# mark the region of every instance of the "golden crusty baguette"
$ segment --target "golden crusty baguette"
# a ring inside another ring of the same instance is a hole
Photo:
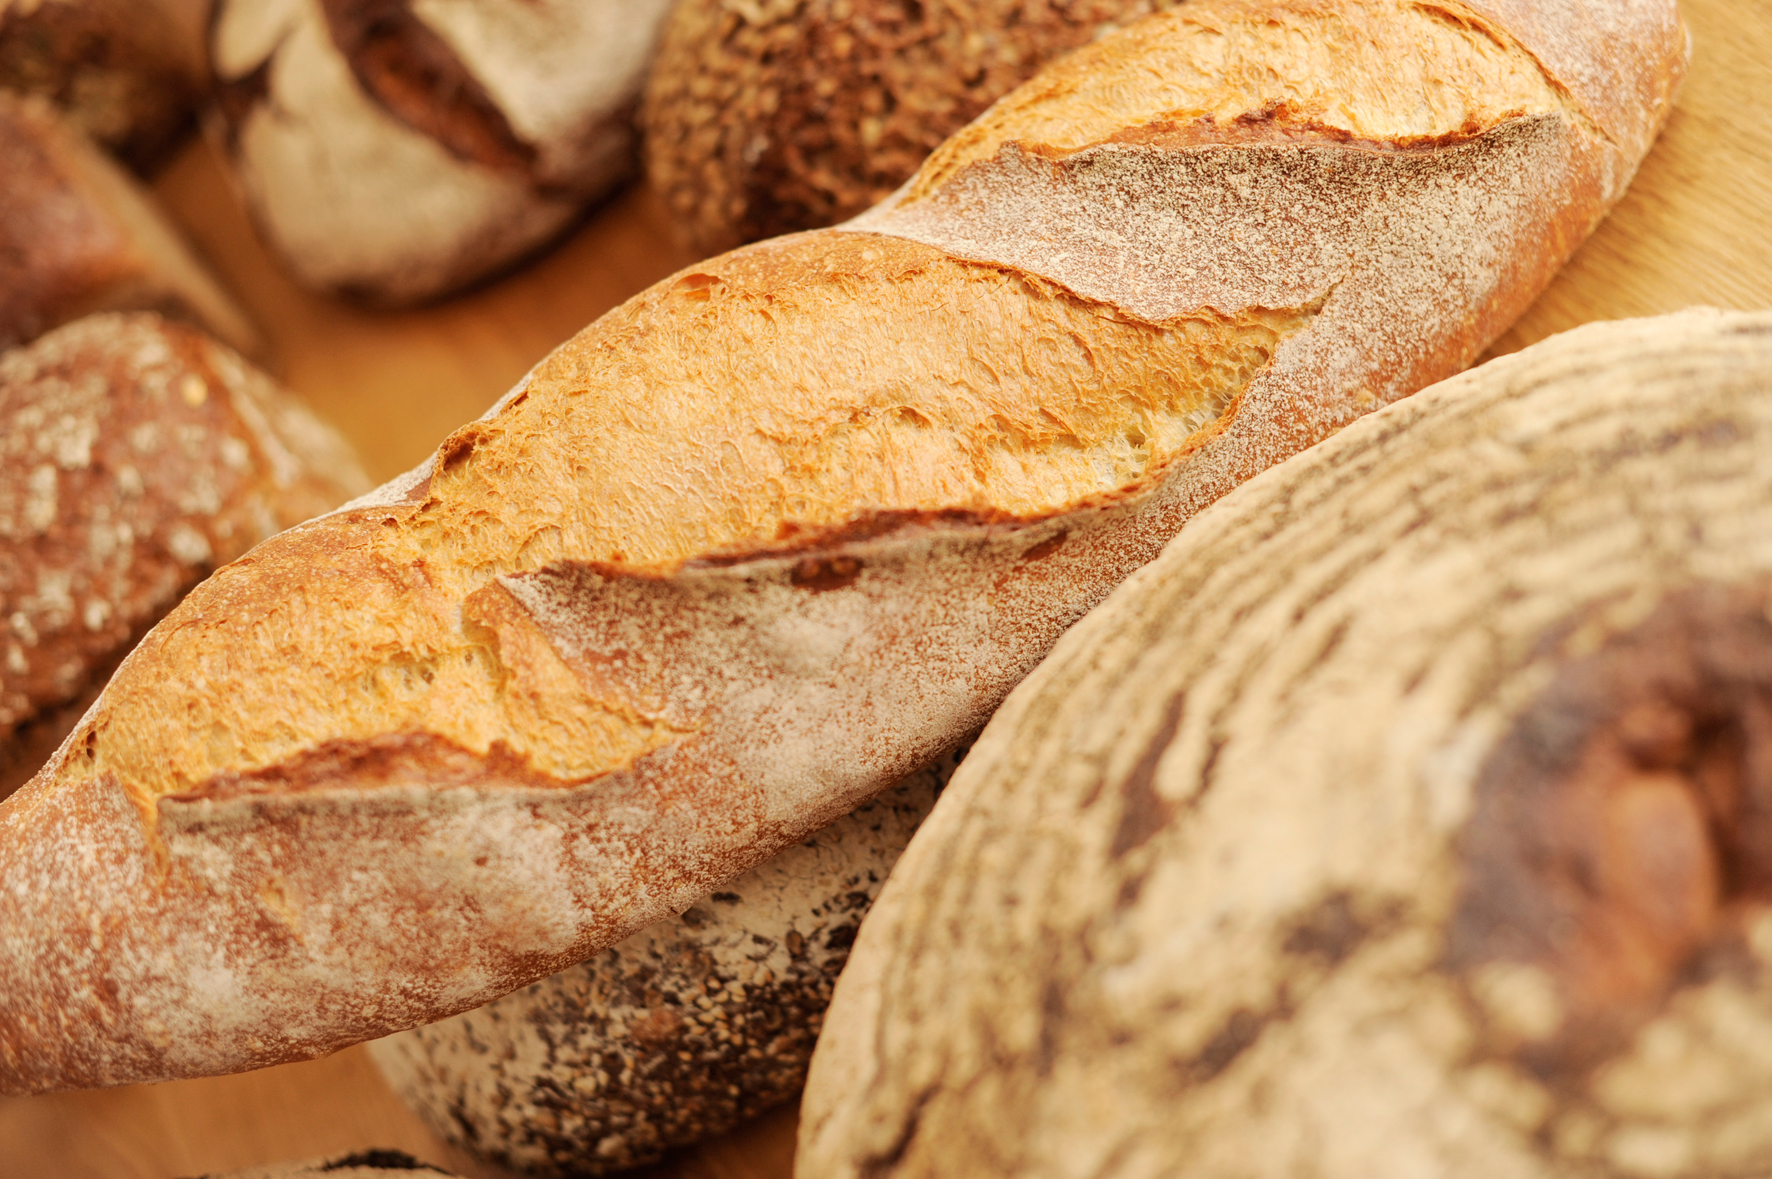
[[[1515,316],[1619,194],[1663,116],[1683,66],[1684,38],[1672,3],[1584,6],[1553,22],[1511,5],[1212,1],[1144,22],[1062,61],[953,140],[895,200],[851,226],[771,241],[700,264],[642,293],[566,344],[411,475],[222,569],[145,639],[46,770],[0,812],[0,1089],[40,1089],[227,1071],[311,1055],[474,1006],[611,944],[831,820],[972,732],[1069,625],[1171,537],[1189,515],[1242,480],[1372,408],[1462,367]]]
[[[1291,1177],[1763,1175],[1772,1165],[1772,840],[1772,314],[1693,313],[1587,326],[1460,376],[1367,419],[1229,494],[1075,628],[999,711],[894,869],[839,981],[805,1091],[796,1174],[810,1179],[931,1175]]]

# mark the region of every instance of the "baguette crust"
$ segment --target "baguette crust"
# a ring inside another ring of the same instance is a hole
[[[51,765],[0,814],[0,921],[19,932],[0,953],[0,1087],[30,1089],[226,1071],[293,1059],[476,1006],[674,912],[959,742],[1082,614],[1219,494],[1361,413],[1465,365],[1528,301],[1618,194],[1635,164],[1539,74],[1531,101],[1488,101],[1489,58],[1472,51],[1428,83],[1464,94],[1403,146],[1361,139],[1323,114],[1293,126],[1266,106],[1246,118],[1144,122],[1101,132],[1102,103],[1031,84],[1002,104],[1062,129],[1065,101],[1098,142],[1019,130],[985,155],[937,154],[930,177],[855,224],[743,249],[670,278],[580,333],[420,470],[341,512],[272,541],[206,583],[138,649]],[[1373,20],[1366,5],[1222,3],[1151,20],[1083,52],[1134,78],[1146,57],[1186,73],[1168,47],[1200,22],[1278,11]],[[1380,79],[1349,80],[1369,134],[1386,128]],[[1196,91],[1233,83],[1254,59],[1197,64]],[[1296,90],[1313,62],[1279,53],[1269,72]],[[75,849],[106,869],[71,876],[56,865]],[[1670,92],[1683,66],[1677,52],[1659,62],[1658,93]],[[104,1035],[62,1035],[33,1011]],[[274,683],[274,708],[244,687]]]

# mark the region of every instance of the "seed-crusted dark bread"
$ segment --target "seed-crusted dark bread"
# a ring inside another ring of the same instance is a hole
[[[1467,364],[1526,304],[1622,191],[1683,69],[1684,37],[1671,3],[1568,16],[1555,37],[1516,40],[1489,5],[1201,1],[1081,49],[1008,98],[895,199],[850,226],[774,240],[705,262],[644,292],[561,347],[481,420],[458,430],[420,470],[218,572],[145,639],[46,770],[0,810],[0,977],[0,1086],[38,1088],[223,1071],[313,1054],[473,1007],[580,959],[687,905],[950,748],[976,727],[1067,627],[1218,495],[1363,413]],[[89,867],[77,876],[56,869],[76,848]]]
[[[180,0],[0,0],[0,88],[50,99],[85,134],[114,151],[136,171],[151,171],[194,125],[193,115],[208,83],[199,38],[192,38],[172,11]]]
[[[485,1158],[528,1174],[566,1176],[609,1173],[654,1160],[667,1150],[715,1135],[799,1093],[830,994],[862,919],[894,862],[959,761],[957,754],[909,777],[806,840],[716,890],[676,918],[657,923],[578,965],[473,1011],[371,1043],[370,1050],[391,1083],[438,1133]]]
[[[926,1176],[1380,1176],[1756,1176],[1772,1169],[1772,313],[1692,313],[1586,326],[1438,385],[1360,422],[1227,495],[1070,632],[997,714],[894,869],[839,981],[803,1101],[796,1174],[831,1179]]]
[[[378,303],[406,303],[447,293],[504,267],[556,235],[585,205],[628,175],[637,162],[632,114],[666,0],[577,0],[569,4],[526,0],[219,0],[212,41],[221,116],[216,126],[260,230],[300,280]]]
[[[1154,10],[1172,7],[1175,0],[985,0],[927,4],[912,0],[786,0],[748,5],[712,0],[679,0],[670,12],[640,112],[648,177],[670,209],[685,240],[705,255],[774,235],[833,224],[858,214],[892,193],[943,140],[1054,57]]]
[[[96,689],[94,677],[108,672],[131,643],[207,574],[275,533],[360,494],[368,483],[344,442],[230,350],[193,329],[146,313],[97,315],[68,324],[0,358],[0,746],[10,746],[17,728],[39,718],[53,729],[59,708]]]
[[[150,310],[193,321],[242,351],[252,352],[261,345],[256,329],[207,272],[139,184],[59,116],[46,100],[0,92],[0,174],[7,181],[0,189],[0,258],[6,265],[0,285],[0,347],[12,347],[62,323],[102,310]]]

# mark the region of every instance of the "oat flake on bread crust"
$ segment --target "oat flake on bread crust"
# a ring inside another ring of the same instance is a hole
[[[1473,5],[1203,0],[1095,43],[1013,93],[937,152],[897,198],[851,227],[780,238],[697,264],[615,309],[545,360],[499,411],[454,433],[410,489],[295,530],[220,571],[150,634],[47,769],[0,810],[0,1090],[33,1090],[223,1072],[309,1056],[482,1004],[674,912],[959,742],[1082,614],[1219,494],[1371,408],[1460,369],[1518,314],[1623,189],[1684,71],[1684,38],[1671,3],[1633,6],[1623,53],[1580,4],[1538,11],[1517,35]],[[1008,236],[996,200],[1008,200],[1037,248]],[[1180,255],[1144,237],[1146,224],[1194,243]],[[1594,90],[1585,64],[1611,55],[1614,81]],[[1200,221],[1156,189],[1181,183]]]

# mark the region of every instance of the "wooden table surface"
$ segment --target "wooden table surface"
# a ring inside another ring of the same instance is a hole
[[[316,297],[295,286],[254,238],[211,153],[195,144],[156,183],[157,192],[251,309],[271,339],[267,365],[353,440],[374,477],[384,479],[420,461],[449,430],[481,412],[547,351],[625,297],[694,259],[674,247],[655,199],[640,187],[615,197],[553,251],[502,279],[441,305],[405,313],[373,313]],[[1772,4],[1765,0],[1682,0],[1694,43],[1691,71],[1667,128],[1620,205],[1519,323],[1491,351],[1504,353],[1583,322],[1666,312],[1695,304],[1772,309]],[[322,1060],[233,1077],[0,1101],[0,1178],[51,1176],[73,1179],[169,1179],[282,1159],[334,1155],[371,1146],[397,1147],[466,1175],[489,1179],[500,1174],[454,1151],[428,1131],[384,1085],[360,1047]],[[717,1142],[684,1152],[644,1174],[650,1179],[785,1179],[791,1170],[794,1112],[786,1108]]]

